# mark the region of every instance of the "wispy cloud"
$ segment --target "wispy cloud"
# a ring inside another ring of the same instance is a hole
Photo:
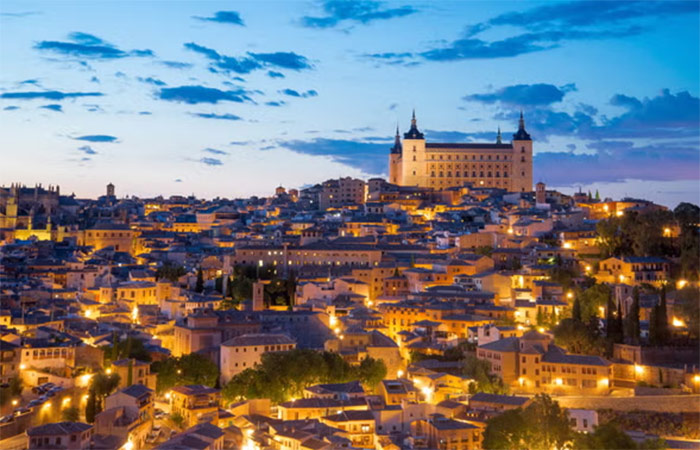
[[[240,103],[251,100],[247,91],[240,89],[225,91],[219,89],[196,85],[182,86],[177,87],[160,89],[157,96],[161,100],[186,103],[190,104],[207,103],[215,104],[221,101],[228,101]]]
[[[193,16],[193,18],[202,21],[213,22],[225,24],[231,24],[235,25],[244,26],[244,22],[241,18],[239,13],[234,11],[217,11],[213,16],[209,17]]]
[[[71,139],[82,141],[97,143],[114,143],[118,142],[118,138],[114,136],[108,135],[82,135],[84,136],[74,137]]]
[[[285,78],[284,74],[274,71],[268,71],[267,75],[271,78]]]
[[[223,114],[209,113],[189,113],[190,115],[201,118],[208,119],[225,120],[234,121],[243,120],[239,116],[232,114],[227,113]]]
[[[297,71],[309,69],[313,67],[309,60],[305,57],[293,52],[283,52],[261,53],[248,52],[245,56],[238,57],[228,56],[221,54],[215,50],[192,42],[184,44],[185,48],[200,54],[204,56],[212,62],[210,69],[215,72],[222,71],[227,73],[230,72],[241,74],[246,74],[256,70],[267,68],[280,68],[293,70]]]
[[[227,155],[230,154],[226,151],[221,150],[212,148],[206,148],[202,151],[205,152],[217,155]]]
[[[223,163],[220,159],[207,157],[203,157],[198,161],[208,166],[221,166],[224,164]]]
[[[97,150],[96,152],[91,146],[87,145],[86,145],[78,148],[78,150],[88,155],[93,155],[97,154]]]
[[[35,44],[34,48],[43,51],[55,53],[66,56],[70,56],[91,59],[116,59],[128,57],[150,57],[154,56],[153,50],[132,50],[128,51],[122,50],[110,43],[94,35],[81,32],[74,32],[68,35],[68,41],[57,41],[43,40]]]
[[[39,107],[39,108],[48,110],[56,112],[63,112],[62,105],[58,104],[46,104],[48,105],[43,105]]]
[[[193,67],[193,64],[184,62],[174,61],[158,61],[157,63],[166,67],[176,69],[188,69]]]
[[[489,93],[480,93],[464,96],[464,100],[491,104],[499,102],[507,105],[522,106],[545,105],[560,102],[568,92],[577,90],[575,84],[569,84],[559,87],[550,84],[540,83],[538,84],[522,84],[504,87]]]
[[[58,101],[70,98],[84,97],[99,96],[103,96],[103,94],[99,92],[72,92],[50,91],[22,91],[20,92],[7,92],[0,94],[0,98],[7,99],[30,100],[37,99],[41,99]]]
[[[315,138],[310,140],[295,140],[278,142],[278,146],[299,153],[317,156],[325,156],[336,162],[360,169],[368,174],[380,174],[386,171],[386,158],[390,144],[365,142],[358,140]]]
[[[698,12],[700,3],[679,1],[666,2],[660,1],[576,1],[572,2],[556,2],[522,11],[505,13],[483,22],[469,25],[458,38],[422,51],[372,53],[364,56],[384,63],[410,65],[427,61],[436,61],[440,62],[466,60],[506,58],[558,48],[570,41],[586,41],[622,38],[641,34],[651,29],[653,21],[665,17]],[[493,40],[477,37],[484,32],[496,27],[506,33],[515,29],[517,34]]]
[[[318,96],[318,92],[315,90],[308,90],[304,92],[299,92],[295,90],[291,89],[285,89],[278,92],[282,94],[293,97],[303,98],[314,97]]]
[[[311,28],[331,28],[346,23],[351,23],[368,24],[375,21],[384,20],[407,16],[415,13],[419,10],[411,6],[402,6],[395,8],[384,8],[384,3],[372,0],[324,0],[319,3],[323,14],[319,16],[306,16],[302,17],[301,22],[303,26]]]
[[[153,77],[136,77],[137,81],[147,84],[148,84],[156,86],[165,86],[168,84],[161,80]]]

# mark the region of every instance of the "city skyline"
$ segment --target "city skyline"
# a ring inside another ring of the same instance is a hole
[[[521,109],[534,142],[534,179],[568,193],[598,188],[603,196],[647,198],[672,207],[683,200],[697,203],[700,167],[698,2],[500,3],[326,2],[175,3],[165,10],[160,3],[86,3],[5,2],[0,13],[2,72],[0,83],[0,144],[3,148],[2,183],[52,184],[83,197],[101,196],[108,181],[116,184],[118,195],[149,196],[179,194],[211,198],[270,194],[275,186],[299,187],[341,176],[366,178],[388,175],[388,154],[397,122],[402,133],[408,130],[411,111],[415,108],[420,129],[433,142],[495,142],[498,126],[509,141]]]

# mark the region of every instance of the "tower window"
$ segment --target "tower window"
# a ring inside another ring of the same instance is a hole
[[[416,161],[416,157],[414,154],[413,159],[413,161]]]
[[[435,171],[431,171],[431,177],[435,177]]]
[[[472,177],[476,177],[477,176],[475,171],[472,172]]]
[[[525,162],[525,157],[523,157],[525,156],[521,157],[521,162]]]
[[[439,172],[439,177],[444,177],[444,172],[442,171]]]
[[[487,176],[490,178],[492,177],[492,173],[493,172],[489,171]]]
[[[523,176],[525,176],[525,172],[523,172],[525,171],[521,172],[521,176],[525,177]]]
[[[480,177],[484,177],[484,173],[482,170],[480,173]]]
[[[413,173],[414,177],[416,175],[416,171],[414,169]]]
[[[482,154],[481,156],[480,154],[480,160],[483,160],[484,159]]]
[[[474,155],[472,155],[472,160],[475,160],[476,158],[476,156]]]
[[[443,160],[443,155],[439,155],[439,159],[442,160]]]
[[[521,153],[525,153],[525,149],[523,145],[521,148]]]
[[[491,155],[488,155],[488,160],[491,160],[492,159]]]
[[[417,151],[416,150],[416,146],[413,146],[413,152]]]
[[[495,175],[498,179],[500,176],[500,172],[497,171]]]
[[[451,171],[448,171],[447,174],[448,178],[449,177],[453,176],[451,175]]]
[[[498,155],[496,155],[496,160],[499,160],[500,158],[500,156]]]

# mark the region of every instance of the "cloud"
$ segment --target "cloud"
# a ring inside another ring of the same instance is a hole
[[[190,104],[207,103],[215,104],[221,101],[242,102],[252,100],[246,95],[247,91],[240,89],[225,91],[209,87],[193,85],[168,88],[164,88],[159,91],[157,95],[159,99],[167,101],[182,102]]]
[[[3,108],[3,110],[7,111],[11,111],[20,109],[20,107],[15,105],[11,105]]]
[[[45,109],[57,112],[63,112],[62,107],[62,105],[58,104],[46,104],[48,105],[43,105],[38,108]]]
[[[311,140],[300,140],[284,141],[278,142],[278,146],[285,148],[298,153],[316,156],[325,156],[336,162],[357,168],[369,174],[383,174],[386,170],[386,161],[390,145],[386,144],[371,143],[354,140],[331,139],[325,138],[315,138]]]
[[[201,118],[210,119],[227,120],[232,121],[243,120],[239,116],[232,114],[227,113],[223,114],[209,113],[190,113],[190,115]]]
[[[70,98],[97,96],[103,96],[103,94],[99,92],[71,92],[49,91],[24,91],[20,92],[7,92],[0,94],[0,98],[9,99],[17,99],[26,100],[41,99],[58,101]]]
[[[229,153],[225,151],[217,149],[211,148],[206,148],[202,151],[205,152],[217,155],[229,155]]]
[[[179,178],[178,178],[174,180],[174,182],[179,183],[183,182],[183,180]]]
[[[306,16],[302,17],[301,22],[303,26],[311,28],[331,28],[345,22],[351,22],[363,24],[367,24],[379,20],[386,20],[410,15],[416,13],[418,10],[411,6],[403,6],[385,9],[382,2],[371,0],[358,0],[354,1],[338,0],[325,0],[320,3],[324,15],[315,17],[311,16]]]
[[[97,151],[96,151],[91,147],[89,145],[85,145],[78,148],[78,150],[88,155],[93,155],[97,154]]]
[[[253,53],[249,51],[246,56],[238,57],[228,56],[221,54],[215,50],[192,42],[184,44],[185,48],[200,54],[204,56],[211,61],[210,71],[216,73],[219,71],[246,74],[253,71],[271,67],[276,68],[283,68],[297,71],[314,68],[306,57],[292,52]]]
[[[33,48],[43,51],[51,52],[66,56],[71,56],[92,59],[118,59],[132,56],[137,57],[151,57],[155,55],[152,50],[136,50],[124,51],[96,36],[87,33],[79,32],[73,32],[68,35],[68,41],[39,41]]]
[[[139,111],[138,114],[141,115],[151,115],[153,114],[149,111]]]
[[[617,116],[610,117],[591,114],[598,111],[590,108],[580,109],[572,113],[545,108],[536,108],[527,110],[525,115],[527,127],[535,139],[546,140],[550,135],[567,136],[590,140],[644,138],[642,139],[670,139],[687,138],[700,139],[700,99],[683,90],[675,94],[664,88],[657,96],[640,98],[617,94],[611,98],[610,104],[622,108],[624,112]],[[506,113],[495,114],[494,119],[516,123],[518,116],[517,110]]]
[[[19,83],[21,85],[33,85],[39,87],[40,87],[40,83],[39,80],[35,79],[26,79],[28,80],[24,80]]]
[[[569,84],[559,87],[550,84],[541,83],[537,84],[522,84],[504,87],[493,92],[489,93],[481,93],[464,96],[463,100],[492,104],[498,102],[508,105],[517,106],[547,105],[561,101],[567,93],[576,90],[575,84]]]
[[[36,11],[25,11],[23,12],[0,12],[0,17],[13,18],[20,18],[27,17],[35,15],[39,15],[43,13]]]
[[[185,69],[192,68],[193,64],[189,63],[174,61],[158,61],[158,64],[160,64],[167,67],[175,69]]]
[[[449,143],[458,142],[470,142],[476,140],[483,140],[495,142],[497,133],[497,131],[479,132],[444,131],[436,130],[425,130],[426,139],[435,142],[445,142]]]
[[[142,78],[144,77],[137,77],[137,80],[140,82],[157,86],[166,86],[167,84],[161,80],[156,78],[150,77]]]
[[[267,75],[271,78],[285,78],[284,74],[274,71],[268,71]]]
[[[285,89],[278,92],[282,94],[293,97],[303,98],[314,97],[318,96],[318,95],[317,91],[313,90],[308,90],[304,92],[299,92],[295,90],[291,89]]]
[[[83,136],[75,137],[71,139],[96,143],[114,143],[118,142],[118,138],[114,136],[108,135],[85,135]]]
[[[222,166],[223,162],[219,159],[207,157],[203,157],[198,161],[206,165],[211,166]]]
[[[555,2],[525,10],[505,13],[485,21],[468,26],[457,39],[424,51],[412,52],[391,52],[370,54],[364,56],[388,64],[410,65],[422,61],[452,61],[478,59],[508,58],[558,48],[568,41],[585,41],[621,38],[640,34],[652,29],[650,22],[659,18],[692,13],[697,14],[700,8],[698,2],[628,1],[576,1],[572,2]],[[516,29],[516,34],[493,40],[481,39],[477,35],[494,28],[505,33]]]
[[[287,103],[284,101],[280,100],[278,101],[271,101],[265,102],[265,105],[275,107],[280,107],[285,105]]]
[[[243,21],[241,18],[239,13],[234,11],[217,11],[212,17],[208,17],[192,16],[196,19],[202,21],[206,21],[227,24],[232,24],[241,26],[245,26]]]
[[[232,141],[228,144],[230,145],[239,146],[243,146],[251,144],[251,142],[249,141]]]
[[[608,1],[596,1],[590,2],[575,1],[549,4],[518,12],[508,12],[495,17],[484,23],[475,25],[474,30],[483,31],[494,26],[514,26],[521,27],[526,26],[532,29],[557,29],[577,27],[616,25],[633,20],[653,18],[690,13],[697,13],[699,9],[698,2],[677,2],[633,1],[614,2]]]
[[[549,152],[537,153],[534,157],[535,179],[541,179],[550,184],[565,186],[581,183],[608,182],[622,181],[628,179],[640,179],[652,181],[700,180],[700,155],[697,144],[662,143],[650,145],[636,146],[630,142],[625,143],[615,142],[605,142],[600,145],[594,154],[576,154],[572,152]]]

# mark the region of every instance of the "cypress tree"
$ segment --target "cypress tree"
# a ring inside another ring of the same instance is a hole
[[[617,309],[616,325],[615,327],[616,335],[615,342],[620,343],[624,342],[624,330],[622,312],[621,302],[618,302]]]
[[[628,339],[630,343],[635,344],[639,344],[640,330],[640,297],[639,288],[635,287],[633,291],[633,301],[628,318],[629,327],[628,328]]]
[[[200,293],[204,292],[204,284],[203,273],[200,265],[197,274],[197,279],[196,281],[195,292]]]
[[[90,423],[94,423],[96,412],[96,400],[95,391],[92,386],[89,391],[88,398],[85,411],[86,422]]]
[[[661,289],[660,300],[657,317],[657,325],[659,333],[659,342],[662,346],[667,343],[670,337],[670,331],[668,321],[667,309],[666,292],[666,288],[664,284]]]
[[[575,321],[580,322],[582,321],[582,317],[580,301],[578,297],[578,295],[574,300],[572,308],[572,317]]]

